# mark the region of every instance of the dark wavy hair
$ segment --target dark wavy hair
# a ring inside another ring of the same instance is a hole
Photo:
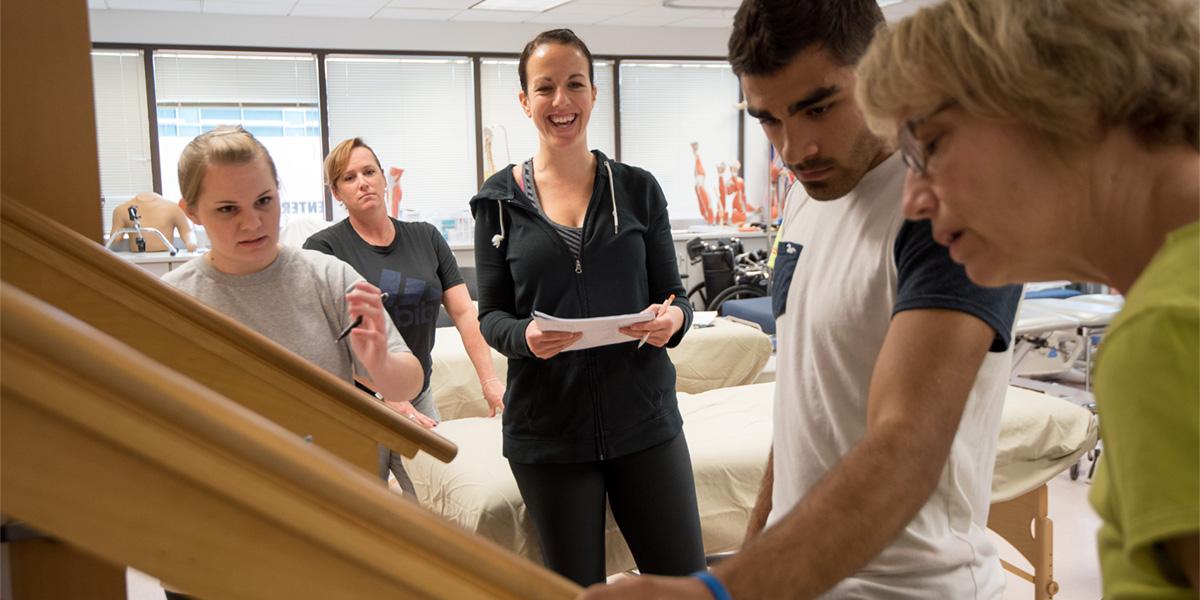
[[[768,75],[783,68],[802,51],[815,46],[826,50],[844,66],[853,66],[862,57],[876,31],[886,21],[875,0],[744,0],[735,14],[732,33],[728,45],[728,58],[736,75]]]

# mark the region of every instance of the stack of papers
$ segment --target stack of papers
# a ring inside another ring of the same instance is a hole
[[[620,333],[618,329],[637,323],[653,320],[656,316],[649,309],[638,313],[600,317],[572,319],[560,318],[535,310],[533,316],[540,329],[545,332],[552,331],[582,332],[584,336],[562,351],[566,352],[635,341],[639,339]]]

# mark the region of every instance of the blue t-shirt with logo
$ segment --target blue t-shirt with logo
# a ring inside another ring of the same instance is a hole
[[[374,246],[363,240],[353,228],[347,218],[314,234],[305,242],[304,247],[335,256],[353,267],[362,277],[388,294],[384,306],[397,329],[423,367],[424,374],[423,391],[429,388],[431,369],[431,352],[434,344],[437,320],[444,290],[465,283],[449,246],[434,225],[422,222],[403,222],[391,219],[397,231],[392,243],[386,246]]]

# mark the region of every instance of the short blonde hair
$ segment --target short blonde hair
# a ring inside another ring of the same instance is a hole
[[[973,116],[1020,122],[1048,136],[1058,147],[1074,147],[1097,141],[1111,128],[1127,127],[1147,146],[1185,144],[1200,151],[1200,32],[1196,0],[951,0],[926,8],[877,35],[857,69],[857,100],[874,132],[889,137],[895,136],[897,121],[904,114],[923,114],[952,99]]]
[[[359,148],[366,148],[372,155],[378,168],[383,171],[382,166],[374,150],[359,137],[344,140],[335,146],[325,158],[324,167],[326,184],[332,192],[336,192],[336,185],[337,179],[345,170],[354,149]]]
[[[276,167],[268,151],[255,137],[240,126],[220,126],[195,138],[186,146],[181,154],[178,165],[178,175],[181,193],[186,204],[193,208],[201,192],[201,185],[208,165],[213,163],[228,164],[237,164],[246,163],[260,157],[265,158],[277,186],[279,182]]]

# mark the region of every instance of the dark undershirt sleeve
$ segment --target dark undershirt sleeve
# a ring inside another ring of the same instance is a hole
[[[306,249],[315,250],[330,255],[335,255],[332,247],[326,239],[320,235],[323,231],[312,234],[304,243],[302,248]]]
[[[465,283],[451,249],[446,241],[441,235],[436,228],[431,228],[431,243],[434,248],[438,265],[437,272],[443,291],[447,290],[460,284]]]
[[[1011,341],[1011,333],[1022,289],[1018,284],[994,288],[977,285],[970,280],[962,266],[952,261],[947,248],[936,243],[933,239],[930,222],[924,221],[906,221],[898,234],[894,249],[894,253],[898,274],[898,289],[897,300],[893,308],[893,316],[901,311],[919,309],[944,309],[960,311],[977,317],[994,330],[995,335],[989,351],[999,352],[1007,349]]]

